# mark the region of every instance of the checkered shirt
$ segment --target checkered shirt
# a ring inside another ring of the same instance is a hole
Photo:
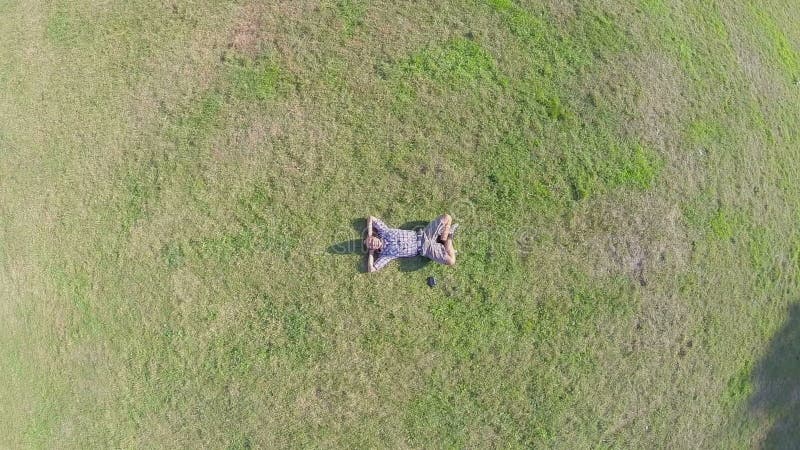
[[[390,228],[381,221],[376,218],[373,222],[373,227],[378,237],[382,242],[382,246],[378,257],[374,263],[375,270],[380,270],[391,261],[399,257],[411,257],[419,255],[422,249],[422,236],[415,231]]]

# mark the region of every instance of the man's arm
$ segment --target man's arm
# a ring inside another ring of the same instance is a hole
[[[367,236],[370,237],[372,236],[373,230],[373,217],[371,216],[369,216],[367,222]]]
[[[376,270],[374,266],[374,252],[373,250],[369,250],[368,254],[367,263],[367,271],[370,272],[375,272]]]
[[[375,264],[370,263],[368,268],[370,272],[376,272],[380,270],[384,267],[396,257],[391,256],[383,255],[373,262]]]
[[[444,243],[445,243],[448,238],[450,234],[451,227],[452,221],[452,217],[448,214],[444,214],[441,219],[442,230],[437,239]]]
[[[454,265],[456,261],[456,253],[454,247],[453,240],[451,236],[449,236],[449,223],[446,227],[446,231],[448,231],[448,238],[445,242],[444,246],[446,251],[446,255],[445,256],[444,261],[446,265]]]
[[[370,230],[374,230],[378,235],[382,235],[384,233],[388,230],[388,226],[379,219],[374,217],[370,216],[368,223]]]
[[[450,236],[451,222],[450,220],[444,222],[444,227],[441,236],[442,240],[443,240],[447,241]]]

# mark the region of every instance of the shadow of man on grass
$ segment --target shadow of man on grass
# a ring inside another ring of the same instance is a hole
[[[356,271],[363,273],[367,273],[366,258],[366,250],[363,241],[366,236],[366,219],[362,218],[358,218],[351,221],[351,225],[355,232],[362,236],[358,239],[353,239],[333,244],[326,249],[327,253],[337,255],[358,255],[356,266]]]
[[[772,449],[795,448],[800,442],[800,304],[792,304],[789,309],[789,318],[779,332],[773,337],[766,355],[753,370],[752,379],[754,383],[754,390],[748,404],[749,411],[757,417],[774,418],[773,426],[766,433],[762,448]]]
[[[356,218],[351,223],[353,229],[362,236],[358,239],[353,239],[333,244],[326,249],[327,253],[338,255],[358,255],[357,271],[367,273],[366,257],[367,253],[363,241],[366,236],[366,219],[362,218]],[[407,272],[417,271],[427,266],[430,260],[421,256],[405,258],[398,258],[399,267],[400,271]],[[421,230],[430,222],[424,221],[411,221],[403,224],[398,228],[408,230]]]

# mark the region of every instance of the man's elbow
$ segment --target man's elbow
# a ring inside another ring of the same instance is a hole
[[[456,260],[455,256],[446,256],[443,261],[445,265],[450,266],[455,265],[456,261]]]

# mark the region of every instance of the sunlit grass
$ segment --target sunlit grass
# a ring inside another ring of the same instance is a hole
[[[769,389],[771,338],[781,328],[800,289],[800,175],[796,30],[785,25],[799,18],[781,2],[528,2],[504,0],[425,3],[342,1],[167,3],[139,0],[127,2],[0,2],[0,332],[0,447],[565,447],[725,447],[792,441],[794,431],[771,427],[793,411]],[[394,263],[378,274],[364,275],[359,241],[365,215],[377,215],[396,227],[430,219],[446,211],[461,223],[455,268],[413,261]]]

